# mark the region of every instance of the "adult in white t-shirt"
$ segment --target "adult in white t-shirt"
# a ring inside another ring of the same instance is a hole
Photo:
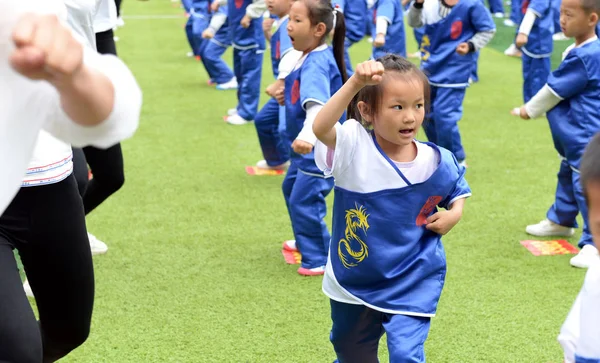
[[[89,246],[86,242],[85,219],[81,202],[71,171],[68,143],[78,146],[93,145],[106,148],[133,134],[137,126],[141,105],[141,92],[128,68],[116,57],[102,56],[89,49],[84,49],[67,28],[56,20],[56,16],[22,15],[26,12],[47,12],[58,14],[64,22],[67,18],[63,0],[31,0],[24,2],[0,0],[0,91],[0,153],[3,176],[0,186],[0,210],[4,212],[0,220],[0,336],[0,361],[17,362],[55,361],[63,357],[87,339],[93,302],[93,271]],[[36,296],[40,319],[39,326],[24,294],[13,253],[14,247],[18,250]],[[19,190],[19,181],[24,173],[36,141],[38,147],[46,153],[35,153],[39,158],[24,182],[36,187],[24,187]],[[36,32],[54,35],[48,38],[35,37]],[[38,138],[38,131],[43,127],[47,132]],[[17,195],[6,209],[8,203],[17,190]]]

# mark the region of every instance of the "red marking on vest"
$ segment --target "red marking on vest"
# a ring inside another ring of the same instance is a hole
[[[377,11],[376,9],[373,13],[373,23],[376,24]]]
[[[522,14],[526,14],[526,12],[529,6],[530,2],[529,0],[526,0],[522,3],[521,8]]]
[[[426,220],[427,218],[436,207],[442,200],[443,198],[440,196],[432,196],[427,199],[427,200],[425,204],[422,208],[418,216],[417,215],[416,224],[418,226],[422,226],[428,223],[427,222]]]
[[[300,97],[300,84],[299,80],[296,79],[292,87],[291,94],[291,101],[292,105],[295,105],[298,101]]]
[[[281,41],[277,40],[275,46],[275,57],[278,61],[280,58],[280,42]]]
[[[240,9],[243,5],[244,4],[244,0],[235,0],[235,5],[236,9]]]
[[[450,33],[451,39],[455,40],[459,38],[462,33],[463,28],[463,24],[462,21],[458,20],[454,22],[453,22],[451,26],[451,35]]]

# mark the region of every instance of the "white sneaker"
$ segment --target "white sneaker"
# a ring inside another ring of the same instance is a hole
[[[510,27],[516,27],[516,23],[514,22],[510,19],[505,19],[503,23],[505,26]]]
[[[27,278],[23,284],[23,288],[27,297],[34,298],[34,295],[30,285]]]
[[[119,41],[119,37],[118,36],[114,36],[113,39],[116,43],[117,42]]]
[[[234,76],[231,80],[225,83],[217,84],[216,89],[219,90],[236,90],[238,87],[238,83],[236,78]]]
[[[256,163],[256,167],[261,169],[278,170],[284,170],[288,168],[290,164],[290,160],[282,164],[274,166],[269,166],[266,161],[267,160],[261,160]]]
[[[522,52],[518,49],[514,43],[513,43],[504,51],[504,55],[509,56],[516,57],[520,57],[522,56]]]
[[[229,116],[237,115],[238,113],[237,108],[231,108],[233,109],[228,109],[227,114]]]
[[[579,268],[588,268],[593,265],[600,264],[600,256],[597,248],[590,244],[583,247],[577,255],[571,258],[570,262],[571,266]]]
[[[569,237],[573,236],[574,232],[574,228],[562,226],[552,222],[547,219],[545,219],[537,224],[531,225],[526,226],[526,233],[536,236],[541,237],[554,236]]]
[[[117,27],[121,27],[125,26],[125,23],[121,16],[120,15],[117,19],[117,24],[116,22]]]
[[[249,123],[253,121],[251,120],[247,120],[243,118],[237,114],[229,116],[226,118],[226,122],[233,125],[244,125]]]
[[[553,34],[552,39],[553,37],[553,41],[564,41],[569,39],[564,33],[561,32]]]
[[[501,12],[497,12],[492,15],[496,18],[504,18],[504,13]]]
[[[103,242],[99,240],[93,235],[89,233],[88,232],[88,236],[92,255],[98,255],[107,253],[108,248],[106,244]]]
[[[468,168],[468,163],[467,165],[466,159],[464,160],[460,162],[459,161],[459,166],[461,166],[465,168]]]
[[[189,52],[188,53],[187,51],[186,56],[192,58],[190,57],[194,57],[194,53],[191,51]]]
[[[368,37],[367,39],[368,43],[373,43],[374,40],[373,37]]]

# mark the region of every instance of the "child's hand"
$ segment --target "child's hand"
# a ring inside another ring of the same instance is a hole
[[[522,33],[519,33],[516,38],[515,43],[515,45],[519,48],[520,48],[527,44],[528,40],[528,36]]]
[[[274,98],[276,98],[278,89],[279,90],[283,90],[284,88],[284,84],[283,80],[279,80],[269,85],[266,89],[266,93],[270,96]]]
[[[56,85],[54,82],[65,84],[73,83],[75,78],[83,68],[83,45],[74,38],[70,30],[62,25],[56,15],[45,15],[25,14],[19,21],[13,30],[12,39],[16,47],[10,57],[10,64],[18,73],[32,80],[46,80]]]
[[[514,108],[511,112],[512,115],[515,116],[521,117],[521,118],[526,120],[530,119],[530,117],[527,112],[525,106],[521,106],[520,108]]]
[[[358,65],[354,74],[352,78],[362,86],[375,85],[379,84],[382,80],[384,72],[384,68],[382,63],[372,60],[368,60],[370,61],[363,62]]]
[[[217,0],[213,2],[210,7],[211,12],[215,13],[216,12],[217,12],[220,6],[219,2],[217,1],[219,0]]]
[[[383,34],[377,34],[377,35],[373,42],[374,47],[379,48],[385,45],[385,35]]]
[[[247,15],[246,15],[241,19],[240,23],[243,28],[248,28],[250,26],[252,19],[252,18]]]
[[[427,218],[427,222],[426,227],[429,230],[441,235],[445,235],[460,221],[462,214],[462,210],[441,210],[431,216]]]
[[[272,29],[275,19],[271,18],[265,18],[263,21],[262,26],[263,32],[267,41],[270,42],[270,41],[272,37]]]
[[[214,36],[214,32],[210,29],[208,28],[204,30],[201,35],[203,39],[212,39]]]
[[[283,88],[281,88],[275,91],[274,99],[275,98],[279,105],[284,106],[285,104],[285,89]]]
[[[464,43],[460,43],[457,47],[456,52],[461,55],[465,55],[469,53],[469,46],[467,42],[462,42]]]
[[[313,148],[313,145],[307,142],[297,139],[296,138],[292,144],[292,147],[293,151],[299,154],[307,154],[311,152]]]

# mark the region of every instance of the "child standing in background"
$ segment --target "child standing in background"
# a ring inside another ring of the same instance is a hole
[[[583,231],[579,244],[581,251],[569,261],[572,266],[586,269],[598,261],[598,251],[594,245],[589,227],[588,210],[580,182],[580,165],[583,151],[596,132],[600,132],[600,53],[600,42],[595,32],[600,12],[600,0],[563,0],[561,6],[561,26],[565,36],[575,38],[575,44],[565,52],[566,56],[558,68],[549,76],[548,81],[534,97],[519,109],[513,111],[523,119],[536,118],[546,114],[548,119],[555,147],[562,159],[559,171],[555,202],[547,212],[547,218],[536,225],[527,226],[526,232],[538,236],[573,236],[577,215],[581,213],[584,224]]]
[[[227,18],[228,6],[221,6],[218,10],[212,17],[209,25],[202,33],[202,38],[207,40],[201,50],[201,59],[209,76],[209,85],[216,84],[216,88],[219,90],[237,89],[238,84],[233,72],[230,68],[221,58],[222,55],[231,44],[231,35]]]
[[[201,53],[201,49],[203,45],[204,41],[202,37],[202,33],[207,27],[210,21],[209,8],[210,3],[209,0],[188,0],[183,2],[185,8],[189,15],[188,20],[185,27],[186,35],[194,56],[199,60]]]
[[[330,0],[296,0],[291,7],[287,29],[294,48],[302,53],[302,56],[285,80],[286,140],[291,147],[291,163],[282,186],[284,196],[292,224],[295,240],[286,242],[284,248],[290,250],[298,250],[302,255],[301,267],[297,270],[299,274],[307,276],[320,275],[324,274],[330,240],[330,235],[324,220],[327,210],[325,198],[330,192],[333,186],[333,178],[326,178],[315,163],[313,147],[317,139],[312,130],[313,121],[321,108],[342,85],[346,79],[344,59],[344,40],[345,34],[344,15],[331,5]],[[333,45],[333,53],[326,43],[326,37],[334,30]]]
[[[285,109],[277,103],[276,94],[284,88],[286,78],[302,54],[294,49],[290,38],[287,32],[289,17],[289,12],[292,5],[292,0],[267,0],[267,6],[270,14],[278,17],[274,34],[270,37],[271,49],[271,57],[273,74],[276,81],[267,87],[266,92],[271,97],[256,116],[255,125],[264,158],[256,164],[256,168],[281,170],[286,168],[289,164],[289,147],[278,130],[281,122],[280,118],[285,118]]]
[[[490,13],[480,0],[416,0],[410,8],[408,14],[409,25],[416,28],[425,26],[421,49],[422,53],[421,69],[428,75],[431,88],[431,117],[424,125],[425,133],[430,141],[451,151],[459,162],[465,164],[466,155],[462,145],[458,124],[462,116],[462,105],[475,60],[475,52],[484,47],[492,38],[495,32],[495,26]]]
[[[518,31],[515,43],[522,51],[523,97],[526,104],[545,84],[551,71],[550,59],[553,49],[553,41],[552,37],[554,32],[553,16],[554,12],[551,0],[522,0],[522,12],[524,16]]]
[[[265,47],[265,40],[262,28],[262,16],[266,9],[265,0],[216,0],[212,3],[211,10],[216,13],[220,5],[228,5],[228,15],[231,38],[232,38],[234,71],[238,86],[237,95],[238,103],[235,109],[229,109],[225,118],[226,122],[233,125],[242,125],[253,121],[257,113],[260,94],[260,85],[262,73],[262,60]]]
[[[316,160],[320,168],[335,179],[335,194],[333,214],[333,233],[322,291],[330,298],[332,325],[330,338],[339,362],[376,362],[379,341],[385,331],[391,362],[425,362],[424,344],[442,291],[446,273],[446,261],[441,236],[447,233],[460,221],[465,200],[471,193],[464,176],[465,168],[461,167],[450,152],[429,143],[421,143],[414,139],[424,119],[429,99],[428,78],[412,63],[396,55],[388,55],[381,59],[360,64],[351,78],[325,105],[315,120],[313,129],[319,140],[316,147]],[[338,123],[349,103],[350,117],[343,125]],[[437,211],[437,206],[448,210]]]
[[[406,44],[403,17],[403,11],[401,2],[397,0],[378,0],[375,5],[374,21],[376,25],[375,37],[373,43],[373,48],[372,59],[380,58],[386,54],[395,54],[406,58]]]

